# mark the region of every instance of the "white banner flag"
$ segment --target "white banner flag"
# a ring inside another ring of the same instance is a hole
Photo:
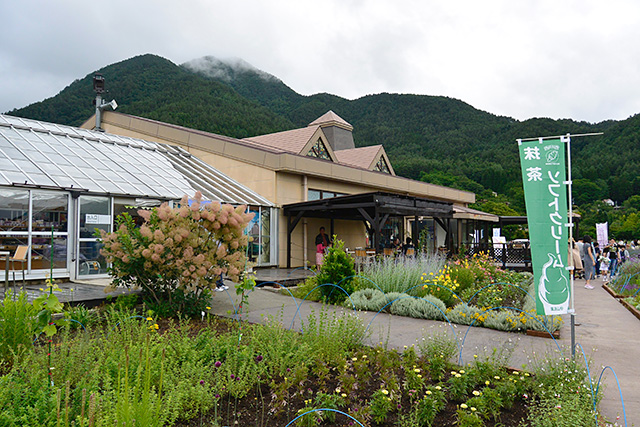
[[[608,223],[606,222],[604,223],[596,223],[596,227],[597,243],[598,241],[600,247],[603,248],[608,244]]]

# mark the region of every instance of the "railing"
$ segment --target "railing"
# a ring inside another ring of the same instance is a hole
[[[469,244],[464,246],[465,255],[470,256],[479,253],[487,253],[498,264],[503,268],[531,270],[531,255],[530,248],[523,244],[513,243],[500,244],[484,243]]]

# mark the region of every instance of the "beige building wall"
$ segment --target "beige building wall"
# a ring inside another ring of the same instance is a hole
[[[233,139],[115,113],[105,112],[103,119],[103,128],[110,133],[180,146],[200,159],[274,203],[278,207],[307,200],[303,182],[306,173],[308,189],[322,190],[348,194],[356,194],[378,191],[386,191],[466,204],[475,200],[475,196],[471,193],[393,176],[368,171],[334,163],[318,161],[307,157],[260,149],[239,143]],[[291,267],[304,266],[305,254],[309,265],[315,265],[315,237],[322,224],[330,234],[330,220],[307,218],[306,223],[307,236],[306,245],[304,241],[305,219],[301,220],[292,235],[292,247]],[[366,247],[366,229],[361,221],[336,221],[334,223],[334,232],[349,248]],[[287,264],[287,219],[278,208],[278,235],[277,264],[284,268]],[[82,127],[92,128],[94,124],[90,118]],[[444,233],[438,232],[439,244]]]

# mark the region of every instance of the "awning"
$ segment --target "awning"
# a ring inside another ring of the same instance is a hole
[[[375,240],[379,233],[381,227],[390,216],[415,217],[425,216],[440,219],[449,219],[453,217],[453,203],[444,202],[398,194],[379,192],[373,192],[311,201],[283,205],[283,212],[287,219],[287,266],[290,267],[291,253],[291,235],[301,218],[320,218],[363,221],[367,226],[369,232],[373,239],[373,246],[377,247]]]

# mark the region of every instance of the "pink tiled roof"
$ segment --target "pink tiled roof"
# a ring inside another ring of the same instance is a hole
[[[320,125],[330,123],[334,123],[342,125],[347,127],[353,130],[353,126],[347,122],[331,110],[329,111],[311,123],[310,122],[309,126]]]
[[[253,137],[242,139],[245,141],[271,148],[277,149],[296,154],[300,154],[302,150],[307,144],[312,137],[314,133],[318,130],[319,126],[310,126],[308,127]]]
[[[339,163],[366,169],[370,169],[376,157],[382,149],[382,145],[371,146],[334,151]]]

